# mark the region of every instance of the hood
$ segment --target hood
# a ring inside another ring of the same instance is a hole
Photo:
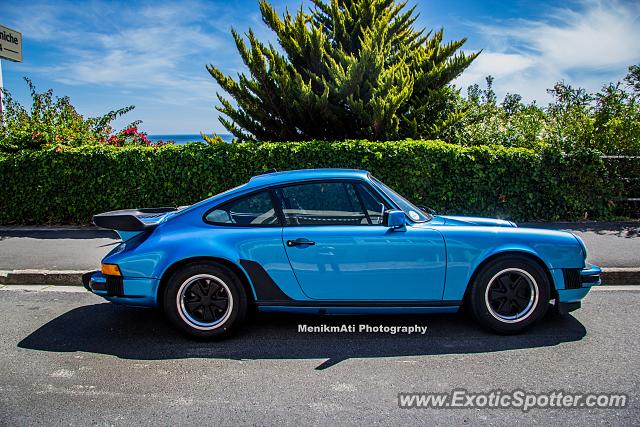
[[[517,227],[517,225],[510,221],[498,219],[477,217],[455,216],[450,216],[436,215],[443,221],[443,225],[473,226],[481,226],[504,227]]]

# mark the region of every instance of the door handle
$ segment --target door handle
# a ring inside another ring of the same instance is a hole
[[[307,239],[303,238],[297,238],[299,239],[291,240],[287,240],[287,243],[286,241],[288,247],[301,246],[312,246],[316,244],[316,243]]]

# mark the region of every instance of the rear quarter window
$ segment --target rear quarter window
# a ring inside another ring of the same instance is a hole
[[[267,190],[229,202],[215,208],[208,213],[205,217],[205,221],[209,223],[220,225],[253,226],[280,226],[279,219],[272,203],[271,197]]]

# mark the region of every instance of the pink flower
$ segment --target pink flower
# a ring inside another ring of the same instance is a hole
[[[111,135],[110,137],[109,135],[108,141],[109,143],[114,145],[116,146],[120,146],[120,144],[117,136],[115,135]]]

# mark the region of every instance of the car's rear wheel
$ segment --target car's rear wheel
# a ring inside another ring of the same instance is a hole
[[[244,320],[247,310],[247,298],[241,282],[232,271],[219,264],[211,262],[189,264],[175,272],[168,281],[163,303],[164,310],[171,322],[186,334],[199,339],[211,339],[220,338],[228,334]]]
[[[510,255],[498,258],[485,266],[479,271],[471,288],[470,301],[471,310],[475,318],[484,326],[498,333],[509,334],[519,333],[532,325],[544,316],[548,307],[550,291],[550,285],[546,273],[538,263],[524,256]]]

